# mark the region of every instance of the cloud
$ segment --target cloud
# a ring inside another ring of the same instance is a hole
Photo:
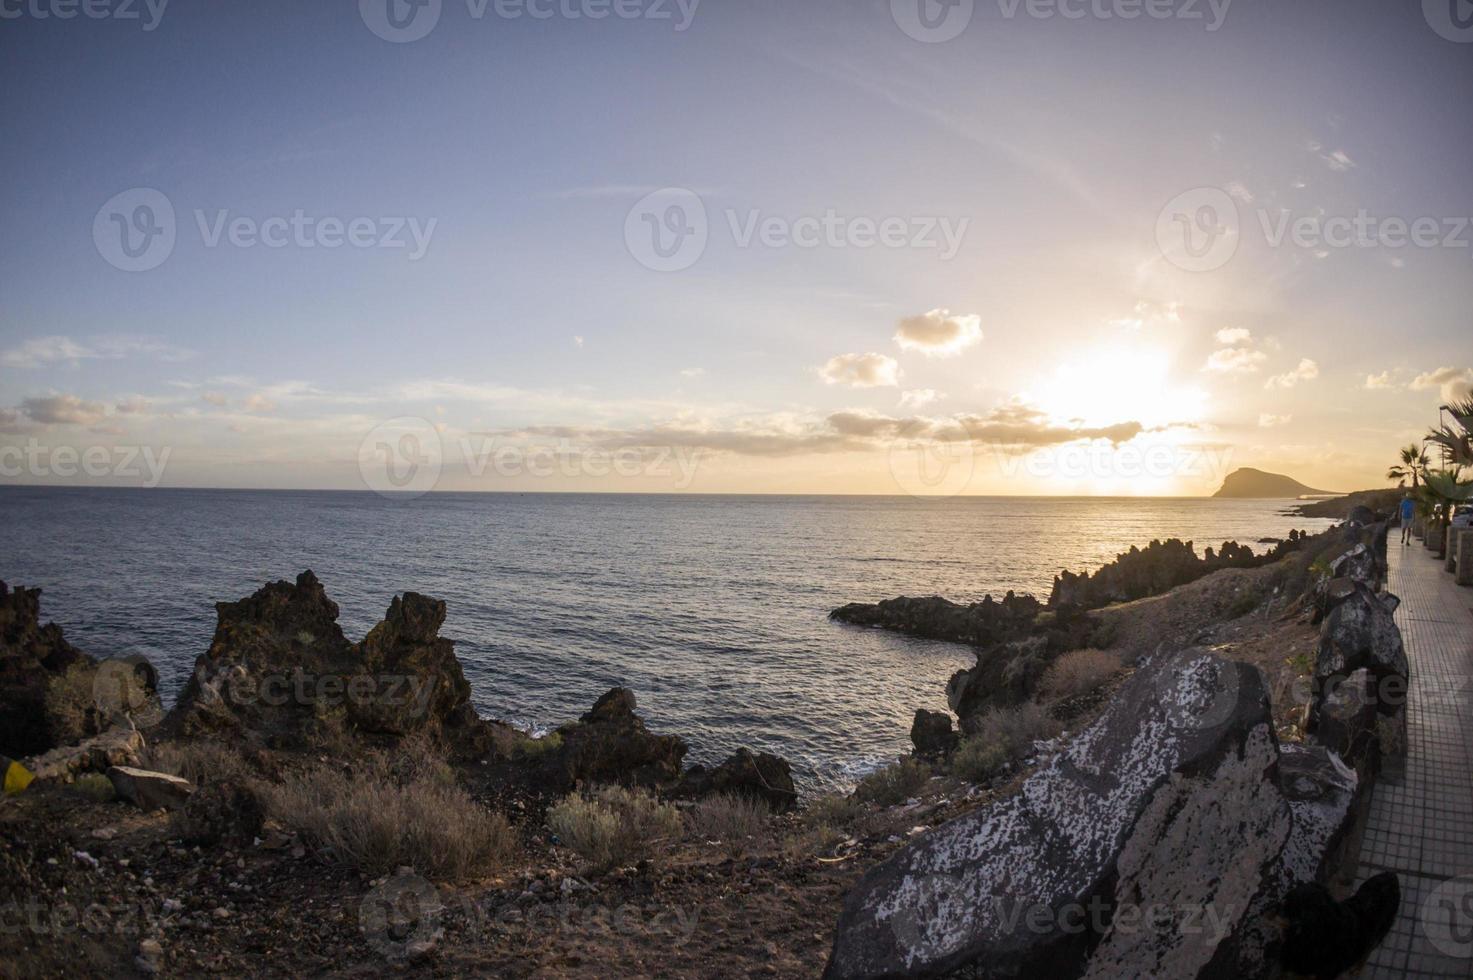
[[[916,350],[933,357],[944,357],[959,354],[962,350],[980,343],[983,338],[979,315],[953,315],[946,309],[934,309],[923,315],[907,317],[901,320],[893,339],[903,350]]]
[[[901,374],[898,362],[889,356],[873,352],[843,354],[830,359],[820,370],[820,375],[827,384],[844,384],[853,387],[892,387],[898,385]]]
[[[1292,415],[1277,415],[1266,413],[1259,415],[1258,425],[1262,428],[1271,428],[1286,425],[1292,421]]]
[[[14,409],[0,408],[0,433],[9,434],[16,434],[26,431],[28,424],[22,420],[21,413]]]
[[[700,367],[692,367],[680,370],[680,376],[691,379],[699,378],[705,376],[706,370]]]
[[[1322,154],[1321,158],[1332,171],[1339,172],[1346,172],[1355,167],[1356,163],[1342,150],[1337,149],[1327,154]]]
[[[942,393],[930,388],[923,388],[905,391],[901,395],[899,403],[901,407],[913,409],[920,409],[945,397]]]
[[[1245,328],[1225,328],[1217,331],[1215,335],[1217,342],[1226,345],[1238,345],[1250,343],[1252,339],[1251,331]]]
[[[45,336],[28,340],[0,355],[0,366],[12,368],[36,368],[56,364],[74,365],[83,360],[96,359],[117,359],[133,355],[152,355],[166,361],[182,361],[193,355],[191,351],[147,338],[125,337],[96,338],[86,343],[77,342],[66,336]]]
[[[1040,410],[1012,403],[984,415],[958,414],[947,417],[891,416],[863,410],[840,411],[821,419],[795,419],[785,414],[744,420],[723,427],[682,421],[634,428],[593,428],[562,426],[538,426],[487,433],[502,438],[567,442],[566,450],[576,452],[578,447],[605,450],[660,451],[677,449],[762,457],[783,457],[814,453],[871,452],[887,450],[898,440],[917,443],[946,444],[970,443],[974,450],[1012,451],[1096,440],[1124,443],[1146,431],[1140,422],[1130,421],[1098,427],[1051,422]]]
[[[1309,381],[1319,377],[1319,368],[1316,362],[1308,358],[1300,359],[1299,364],[1291,371],[1272,377],[1266,382],[1265,387],[1270,389],[1279,388],[1292,388],[1301,381]]]
[[[1160,323],[1181,324],[1180,301],[1172,301],[1164,303],[1156,303],[1149,300],[1141,299],[1134,304],[1133,316],[1113,319],[1109,321],[1110,325],[1121,328],[1139,330],[1149,324],[1154,325]]]
[[[1392,377],[1392,372],[1388,370],[1377,374],[1368,374],[1363,385],[1364,389],[1374,390],[1389,389],[1395,387]]]
[[[246,410],[251,412],[268,413],[275,411],[277,405],[264,395],[259,393],[248,396],[244,401],[243,405]]]
[[[585,338],[581,335],[574,335],[573,340],[576,347],[580,349],[584,347],[585,343]]]
[[[150,410],[151,404],[148,400],[140,396],[132,396],[119,402],[115,406],[115,411],[122,414],[141,414]]]
[[[1413,379],[1409,386],[1412,390],[1424,390],[1436,387],[1440,389],[1441,398],[1445,403],[1473,396],[1473,368],[1441,367],[1432,371],[1420,374]]]
[[[228,399],[224,394],[217,392],[206,392],[201,395],[201,400],[209,404],[219,407],[225,407],[228,403]]]
[[[1218,349],[1210,355],[1201,370],[1225,374],[1243,374],[1257,372],[1267,357],[1263,352],[1243,347]]]
[[[37,398],[26,398],[21,405],[21,412],[37,423],[67,425],[95,425],[106,417],[106,407],[99,403],[84,401],[76,396],[63,394]]]

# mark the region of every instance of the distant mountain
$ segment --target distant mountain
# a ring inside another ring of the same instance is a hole
[[[1227,476],[1222,486],[1213,496],[1219,498],[1294,498],[1304,496],[1326,496],[1331,492],[1311,488],[1287,476],[1244,467],[1237,470]]]

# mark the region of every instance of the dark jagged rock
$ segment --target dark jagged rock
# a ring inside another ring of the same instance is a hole
[[[1404,692],[1409,670],[1401,634],[1386,603],[1361,582],[1353,582],[1353,591],[1334,607],[1321,625],[1321,634],[1312,679],[1313,696],[1307,729],[1312,732],[1317,730],[1325,699],[1339,681],[1364,668],[1380,693],[1398,684]],[[1389,716],[1400,713],[1403,699],[1381,696],[1376,699],[1378,713]]]
[[[754,753],[745,748],[740,748],[712,770],[699,765],[691,767],[683,777],[680,790],[681,795],[701,797],[717,794],[731,794],[761,801],[777,812],[789,811],[796,805],[798,798],[789,763],[781,757],[768,753]]]
[[[960,734],[953,729],[951,715],[919,708],[915,714],[910,734],[916,756],[927,759],[937,759],[950,754],[959,744]]]
[[[851,603],[831,612],[830,619],[853,625],[882,628],[921,637],[986,646],[1026,634],[1043,608],[1034,597],[1009,591],[1000,602],[988,595],[980,602],[962,605],[938,596],[922,598],[900,597],[873,604]]]
[[[1380,746],[1376,730],[1377,702],[1380,692],[1368,669],[1360,668],[1343,679],[1331,679],[1316,718],[1316,725],[1312,735],[1315,742],[1334,752],[1364,776],[1374,775],[1379,768]]]
[[[300,743],[331,723],[341,723],[355,733],[395,737],[426,730],[441,735],[454,756],[484,755],[492,746],[492,724],[480,720],[470,702],[470,688],[450,641],[437,635],[446,615],[445,602],[409,592],[392,600],[385,617],[358,645],[348,642],[337,622],[339,609],[310,570],[291,583],[280,581],[267,585],[245,600],[217,604],[218,624],[209,649],[201,657],[166,723],[179,734],[244,733],[278,744]]]
[[[845,899],[827,977],[933,976],[964,968],[982,976],[1195,976],[1217,952],[1212,931],[1181,929],[1182,909],[1215,908],[1225,918],[1218,926],[1233,931],[1290,836],[1290,809],[1275,779],[1278,753],[1267,692],[1258,670],[1196,650],[1156,658],[1124,683],[1102,716],[1009,797],[936,828],[868,872]],[[1166,923],[1125,928],[1123,913],[1164,901],[1172,911]],[[1104,908],[1106,915],[1092,918],[1090,908]]]
[[[68,733],[47,708],[47,691],[71,669],[93,667],[97,661],[68,643],[56,623],[39,624],[39,589],[11,588],[0,581],[0,702],[5,708],[0,714],[0,754],[16,758],[39,754],[69,740],[69,734],[96,735],[105,727],[101,713],[85,705],[81,733]]]
[[[1377,522],[1377,515],[1371,508],[1362,504],[1354,506],[1350,509],[1346,519],[1349,524],[1360,526],[1366,526]]]
[[[579,784],[612,783],[650,787],[672,785],[679,779],[687,745],[680,737],[652,734],[635,712],[636,704],[634,694],[626,688],[616,688],[603,695],[579,721],[558,728],[561,747],[549,753],[545,765],[546,778],[557,788],[566,792]]]
[[[1095,609],[1112,603],[1128,601],[1161,594],[1223,568],[1251,568],[1273,563],[1299,548],[1310,535],[1292,530],[1288,538],[1278,542],[1267,552],[1257,555],[1248,547],[1228,540],[1215,552],[1210,546],[1199,559],[1192,543],[1172,538],[1166,541],[1153,540],[1144,550],[1135,546],[1092,574],[1076,574],[1066,570],[1056,577],[1048,602],[1050,608]]]

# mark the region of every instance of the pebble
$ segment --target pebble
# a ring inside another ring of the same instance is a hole
[[[229,910],[221,905],[212,910],[212,915],[217,919],[225,919],[229,918],[231,914]]]

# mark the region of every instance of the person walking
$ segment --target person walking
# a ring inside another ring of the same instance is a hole
[[[1415,505],[1411,493],[1406,493],[1400,503],[1400,516],[1402,528],[1402,544],[1407,545],[1411,543],[1411,533],[1415,509]]]

